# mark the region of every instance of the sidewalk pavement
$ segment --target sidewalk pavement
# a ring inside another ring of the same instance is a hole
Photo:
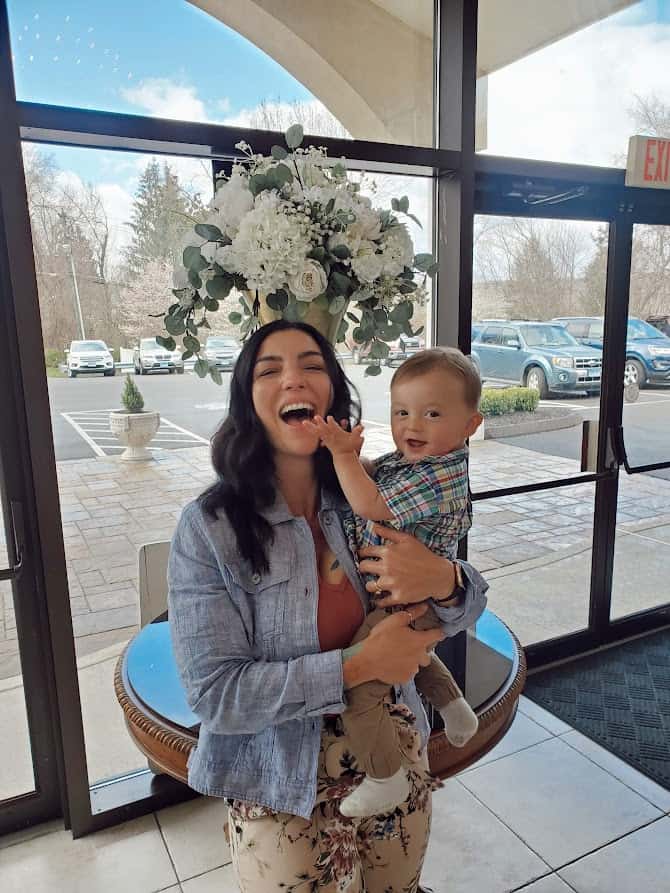
[[[207,446],[157,453],[155,461],[139,464],[125,463],[116,458],[65,461],[58,465],[64,536],[90,779],[95,780],[138,768],[142,761],[125,731],[112,686],[113,668],[118,654],[138,628],[137,548],[143,543],[169,540],[182,507],[212,480]],[[469,557],[490,582],[489,605],[515,632],[524,645],[583,628],[588,622],[594,484],[582,484],[558,489],[476,502],[469,540]],[[621,475],[613,601],[614,616],[656,606],[667,599],[667,577],[670,570],[670,481],[654,477]],[[492,440],[474,443],[471,450],[471,483],[474,492],[576,474],[576,463]],[[15,621],[9,585],[0,583],[0,713],[9,719],[0,732],[0,752],[22,752],[17,742],[27,740]],[[0,773],[0,797],[26,790],[32,776],[28,756],[22,769],[14,760],[10,776]],[[366,455],[375,456],[392,448],[389,426],[370,426],[366,429]]]

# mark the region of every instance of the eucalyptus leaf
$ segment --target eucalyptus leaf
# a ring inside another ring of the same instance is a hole
[[[382,371],[381,366],[374,364],[376,365],[370,365],[365,368],[365,376],[370,376],[374,377],[380,375]]]
[[[183,252],[183,264],[185,268],[199,272],[207,267],[208,263],[202,256],[200,252],[200,248],[196,246],[187,246]]]
[[[369,355],[371,359],[385,359],[389,354],[390,350],[389,346],[385,343],[381,341],[375,341],[372,346]]]
[[[170,337],[166,338],[162,336],[156,336],[156,342],[165,349],[169,351],[174,351],[176,348],[176,343],[174,338]]]
[[[426,271],[427,274],[432,277],[433,276],[438,272],[439,268],[439,264],[436,262],[432,264],[431,264]]]
[[[387,311],[383,308],[378,308],[373,311],[373,319],[375,324],[380,325],[386,325],[388,320],[388,316]]]
[[[193,353],[197,353],[201,350],[201,345],[199,340],[191,335],[186,335],[183,339],[183,344],[185,348]]]
[[[354,313],[350,312],[346,312],[346,317],[352,322],[356,324],[360,322],[359,318],[356,317]]]
[[[219,301],[216,299],[210,297],[206,297],[204,303],[205,309],[211,312],[216,312],[219,308]]]
[[[288,155],[287,151],[283,147],[278,145],[274,145],[271,149],[271,154],[274,159],[280,161],[286,158]]]
[[[193,356],[193,352],[188,350],[186,350],[182,353],[181,357],[182,361],[185,361],[189,359]]]
[[[331,272],[330,281],[336,293],[347,297],[351,290],[351,281],[348,276],[345,275],[335,270]]]
[[[281,163],[272,168],[271,170],[274,180],[281,185],[292,182],[294,178],[291,169],[285,164]]]
[[[234,325],[240,325],[243,319],[242,314],[236,311],[232,311],[228,316],[228,321]]]
[[[209,371],[209,363],[203,358],[199,358],[196,362],[194,366],[194,371],[200,378],[204,378],[208,375]]]
[[[395,340],[398,338],[402,331],[402,327],[395,323],[390,323],[389,325],[380,327],[377,331],[377,336],[382,340],[387,342]]]
[[[223,234],[219,227],[211,224],[197,223],[194,228],[197,235],[209,241],[218,241],[223,238]]]
[[[222,385],[222,376],[220,371],[215,367],[217,366],[211,365],[209,371],[209,373],[213,381],[218,385]]]
[[[348,322],[343,318],[340,322],[336,335],[336,342],[343,342],[347,333],[349,326]]]
[[[389,315],[390,322],[402,324],[412,318],[414,309],[414,305],[409,301],[404,301],[395,306]]]
[[[289,302],[288,294],[285,290],[280,289],[275,292],[268,294],[266,299],[269,307],[273,310],[280,312],[286,308]]]
[[[191,285],[196,290],[202,288],[202,280],[195,268],[191,268],[188,272],[188,278]]]
[[[342,244],[338,244],[331,250],[331,254],[341,260],[351,257],[351,253],[349,249],[346,245]]]
[[[342,312],[346,306],[347,302],[346,298],[342,296],[337,296],[332,300],[328,306],[328,312],[332,315],[336,315]]]
[[[191,335],[196,336],[197,334],[197,327],[193,320],[189,319],[186,323],[186,329]]]
[[[426,253],[419,253],[414,258],[414,265],[416,269],[423,272],[427,272],[429,268],[433,265],[434,261],[432,254]]]
[[[285,134],[285,138],[287,145],[290,149],[295,149],[299,147],[303,141],[304,135],[303,127],[299,124],[295,123],[289,127]]]
[[[173,336],[180,336],[184,334],[186,330],[186,327],[183,320],[179,317],[173,316],[166,316],[164,321],[165,327],[169,334]]]
[[[252,195],[256,196],[261,192],[269,188],[271,188],[267,177],[263,174],[254,174],[249,180],[248,186]]]
[[[206,285],[206,290],[209,297],[219,301],[225,299],[229,294],[233,286],[233,281],[231,276],[216,276],[208,281]]]

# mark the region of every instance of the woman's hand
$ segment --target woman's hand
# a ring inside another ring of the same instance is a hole
[[[416,631],[410,628],[410,623],[428,610],[426,605],[415,605],[407,610],[391,614],[375,626],[368,637],[363,641],[361,650],[344,664],[345,682],[350,687],[365,681],[376,679],[390,685],[407,684],[416,674],[421,666],[427,666],[430,661],[429,653],[439,641],[445,637],[441,630]],[[350,664],[351,673],[346,672]]]
[[[376,523],[374,532],[388,542],[381,546],[369,546],[359,550],[359,568],[362,573],[377,575],[377,580],[366,583],[367,590],[372,593],[387,592],[388,596],[377,600],[377,606],[384,607],[421,602],[431,597],[442,599],[448,598],[452,593],[456,584],[453,562],[436,555],[412,535]]]

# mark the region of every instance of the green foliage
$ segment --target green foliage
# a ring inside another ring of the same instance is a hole
[[[56,349],[51,348],[49,349],[45,349],[44,353],[45,357],[45,364],[47,368],[58,368],[59,364],[65,362],[65,356],[64,352]]]
[[[521,411],[534,412],[537,408],[539,401],[539,393],[534,389],[519,387],[497,389],[487,388],[482,391],[480,410],[484,416],[497,416]]]
[[[129,413],[137,413],[142,412],[144,405],[144,400],[136,384],[132,375],[127,375],[125,381],[121,399],[125,410]]]

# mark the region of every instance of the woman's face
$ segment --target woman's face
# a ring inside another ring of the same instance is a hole
[[[304,427],[302,421],[317,414],[325,416],[331,406],[333,387],[319,346],[310,336],[299,330],[285,330],[269,335],[262,343],[257,355],[253,372],[252,398],[254,408],[276,453],[294,456],[308,456],[313,454],[319,446],[319,438]]]

